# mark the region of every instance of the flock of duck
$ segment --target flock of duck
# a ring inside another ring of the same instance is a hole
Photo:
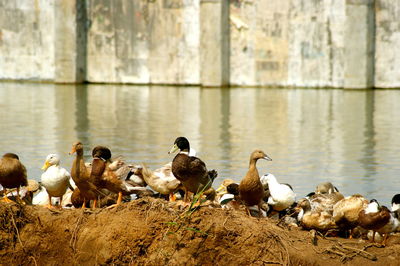
[[[175,201],[179,198],[178,204],[189,205],[194,195],[198,195],[211,206],[216,206],[229,209],[244,209],[248,215],[263,217],[277,217],[291,225],[300,226],[305,229],[313,229],[326,233],[345,233],[346,236],[353,237],[360,233],[374,241],[378,232],[384,245],[389,234],[400,231],[400,194],[393,195],[391,210],[379,204],[375,199],[369,200],[358,194],[345,197],[329,182],[319,184],[315,191],[296,201],[296,196],[290,184],[279,183],[274,175],[270,173],[260,176],[255,163],[260,159],[272,161],[262,150],[256,150],[251,153],[248,171],[239,184],[230,179],[225,179],[217,190],[211,186],[217,175],[217,171],[207,169],[206,164],[198,158],[185,137],[178,137],[169,153],[174,153],[179,151],[172,161],[156,170],[152,170],[144,165],[129,165],[120,158],[112,158],[110,149],[103,146],[95,146],[92,151],[92,163],[86,163],[83,158],[84,148],[81,142],[73,143],[70,155],[75,154],[70,172],[60,166],[60,157],[56,154],[49,154],[45,161],[40,182],[27,179],[27,171],[16,154],[6,152],[0,160],[0,184],[3,188],[3,202],[11,202],[10,198],[20,202],[37,205],[45,205],[49,208],[84,207],[104,207],[111,208],[120,204],[124,200],[131,200],[138,197],[160,195],[171,201]]]

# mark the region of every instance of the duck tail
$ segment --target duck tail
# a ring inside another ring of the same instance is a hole
[[[217,171],[213,169],[213,170],[208,171],[208,174],[209,176],[212,181],[213,182],[217,176],[218,175]]]
[[[141,173],[146,183],[148,183],[148,180],[154,175],[152,170],[148,169],[145,164],[142,164],[142,168]]]
[[[148,189],[145,187],[137,186],[133,186],[127,182],[125,181],[124,183],[125,187],[125,191],[126,191],[130,194],[137,193],[141,191],[145,191]]]

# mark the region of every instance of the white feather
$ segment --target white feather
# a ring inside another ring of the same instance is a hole
[[[281,211],[287,208],[292,205],[295,201],[295,196],[296,196],[292,189],[288,186],[283,184],[278,183],[274,175],[270,174],[265,175],[267,176],[261,178],[265,178],[269,188],[270,193],[270,197],[268,199],[268,204],[272,205],[275,210],[280,211]]]

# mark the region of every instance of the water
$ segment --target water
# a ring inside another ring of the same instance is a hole
[[[206,89],[195,87],[177,87],[101,85],[67,85],[0,83],[0,153],[11,152],[18,154],[28,170],[29,178],[39,180],[45,157],[50,153],[59,153],[64,167],[70,169],[73,158],[68,155],[72,143],[79,140],[85,144],[85,159],[90,160],[91,147],[102,144],[110,147],[114,156],[123,155],[128,162],[139,163],[143,162],[155,170],[174,157],[167,154],[176,137],[185,135],[209,168],[218,169],[219,175],[214,184],[216,188],[225,177],[239,181],[246,174],[250,153],[257,148],[263,150],[272,158],[272,162],[260,160],[257,164],[260,174],[273,173],[280,182],[291,183],[298,198],[312,191],[319,182],[332,181],[344,195],[359,193],[369,198],[375,198],[388,206],[394,193],[400,193],[399,163],[400,145],[400,90],[360,90],[278,89],[246,88],[220,89]]]

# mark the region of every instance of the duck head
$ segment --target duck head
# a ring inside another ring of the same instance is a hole
[[[372,199],[366,208],[365,211],[366,214],[371,213],[375,213],[379,211],[380,210],[380,206],[377,200],[376,199]]]
[[[269,184],[271,182],[277,183],[277,181],[276,177],[272,174],[269,173],[264,175],[260,178],[262,184],[263,184],[264,188],[269,187],[268,183]],[[265,187],[264,185],[265,183],[266,185]]]
[[[392,206],[391,208],[392,212],[399,211],[400,209],[400,194],[395,194],[397,195],[394,195],[391,202]]]
[[[167,153],[170,154],[174,153],[178,150],[180,150],[182,152],[187,152],[189,155],[190,149],[190,145],[188,139],[184,137],[178,137],[175,141],[173,146],[169,152]]]
[[[82,143],[78,141],[79,142],[75,142],[72,146],[71,152],[70,150],[69,155],[71,155],[75,153],[79,154],[83,154],[83,145]]]
[[[7,153],[3,155],[3,158],[8,158],[15,159],[19,160],[19,158],[16,154],[12,153]]]
[[[335,192],[339,192],[339,190],[330,182],[325,182],[318,184],[315,191],[317,195],[318,194],[330,194]]]
[[[110,149],[104,146],[96,146],[92,151],[92,157],[95,158],[100,158],[106,161],[110,159],[111,159],[111,153]]]
[[[220,194],[224,194],[227,193],[227,189],[228,185],[232,184],[233,183],[235,182],[231,179],[224,179],[221,184],[216,191],[216,192]]]
[[[272,159],[261,150],[257,150],[253,151],[250,157],[251,161],[252,160],[264,159],[268,161],[272,161]]]
[[[46,160],[42,168],[42,170],[47,170],[50,166],[54,165],[58,165],[60,162],[60,157],[56,154],[49,154],[46,158]]]
[[[301,221],[305,213],[311,210],[311,204],[309,200],[305,198],[298,200],[297,206],[294,209],[295,213],[298,213],[297,221]]]
[[[226,189],[227,191],[227,193],[235,195],[239,195],[239,184],[235,183],[232,183],[228,185]]]

